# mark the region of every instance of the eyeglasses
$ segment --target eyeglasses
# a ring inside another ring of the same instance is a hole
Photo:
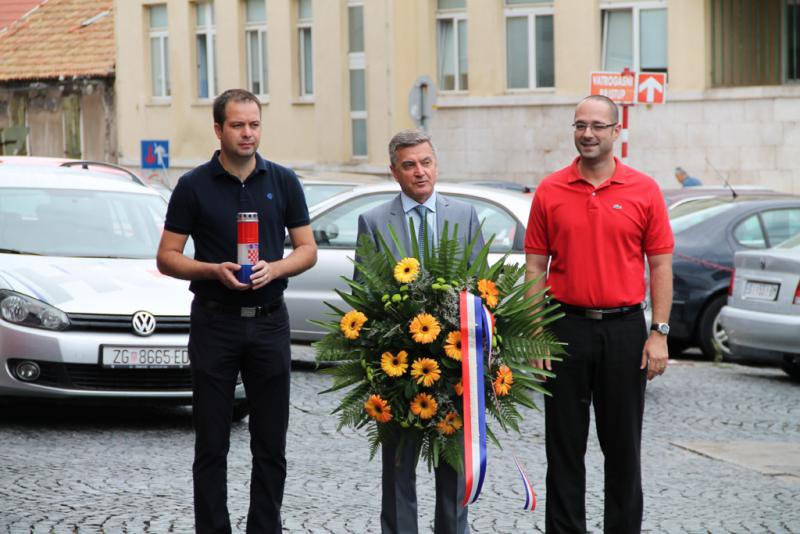
[[[592,131],[599,133],[607,129],[615,126],[617,122],[607,124],[598,122],[587,123],[583,122],[576,122],[572,124],[572,125],[576,132],[584,132],[587,128],[591,128]]]

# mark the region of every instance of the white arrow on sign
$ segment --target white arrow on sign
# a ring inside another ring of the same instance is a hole
[[[644,90],[646,93],[645,101],[650,102],[654,101],[654,93],[656,92],[663,93],[664,87],[653,77],[649,77],[643,84],[639,85],[639,94]]]
[[[164,159],[167,155],[167,152],[163,145],[157,144],[154,150],[155,154],[157,158],[158,165],[162,167],[164,166]]]

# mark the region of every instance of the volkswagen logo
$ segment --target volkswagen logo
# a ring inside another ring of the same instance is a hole
[[[149,336],[154,333],[156,326],[156,319],[150,312],[144,311],[137,311],[132,318],[132,326],[135,334],[141,336]]]

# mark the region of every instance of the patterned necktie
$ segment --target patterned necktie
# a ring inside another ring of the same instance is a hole
[[[420,248],[422,250],[424,241],[427,231],[427,212],[429,211],[427,207],[423,205],[418,205],[414,208],[420,218],[420,223],[418,231],[418,243]]]

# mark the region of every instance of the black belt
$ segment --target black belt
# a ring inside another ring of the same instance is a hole
[[[588,308],[571,305],[559,302],[560,306],[559,310],[571,315],[575,315],[595,320],[604,320],[617,318],[639,312],[644,309],[642,303],[635,305],[610,308]]]
[[[243,307],[197,297],[194,300],[197,304],[206,309],[240,316],[241,317],[256,317],[268,315],[276,311],[283,306],[284,300],[282,296],[270,303],[263,305]]]

